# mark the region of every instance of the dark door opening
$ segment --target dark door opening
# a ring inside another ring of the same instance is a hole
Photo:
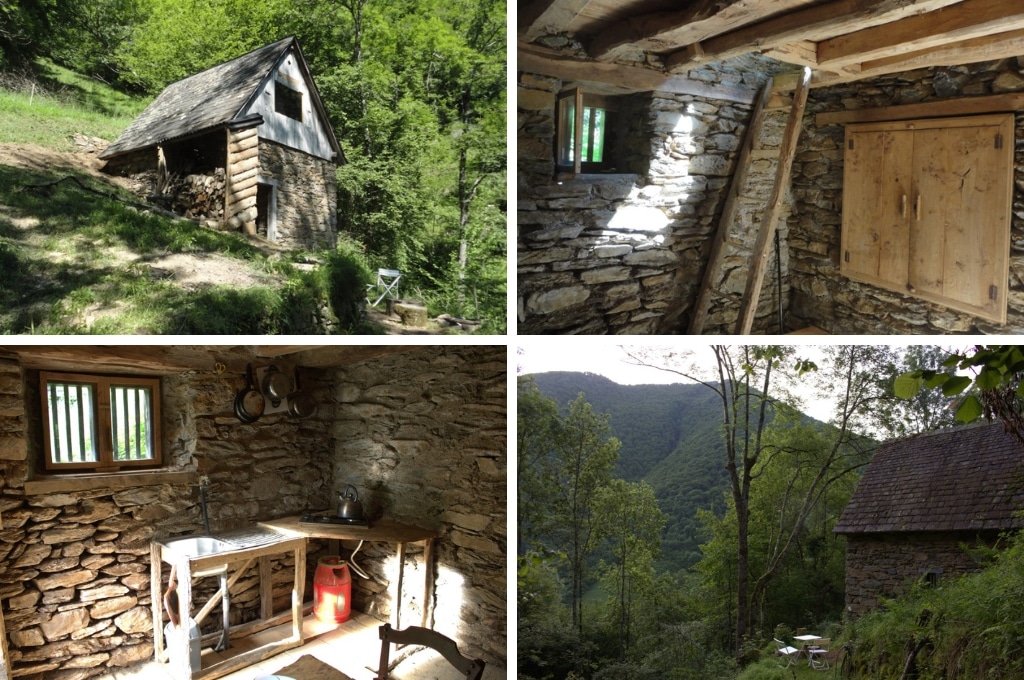
[[[272,184],[257,183],[257,205],[256,230],[258,234],[272,241],[276,241],[276,201],[275,188]]]

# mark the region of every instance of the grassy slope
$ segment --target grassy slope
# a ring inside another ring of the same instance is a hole
[[[68,182],[51,189],[20,190],[24,185],[51,182],[68,173],[38,173],[0,165],[0,334],[42,333],[165,334],[191,333],[244,334],[317,333],[309,324],[319,312],[326,295],[324,277],[294,270],[286,261],[271,261],[238,235],[214,232],[188,223],[141,214],[113,201],[91,194]],[[69,137],[73,132],[114,140],[147,103],[43,61],[34,93],[27,81],[16,91],[0,89],[0,141],[33,144],[64,151],[74,149]],[[287,280],[281,287],[255,286],[241,291],[222,286],[187,292],[155,277],[145,264],[124,265],[124,252],[135,261],[166,253],[216,253],[245,260],[259,272],[275,271]],[[82,182],[109,192],[108,188],[82,174]],[[121,251],[120,261],[110,251]]]

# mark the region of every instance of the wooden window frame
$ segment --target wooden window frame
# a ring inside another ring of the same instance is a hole
[[[274,106],[275,112],[301,123],[304,121],[304,96],[303,92],[275,78],[274,83]]]
[[[49,472],[118,472],[124,469],[156,468],[162,465],[160,378],[147,377],[87,374],[47,371],[40,371],[39,377],[42,410],[43,450],[44,468]],[[93,412],[88,414],[92,419],[95,430],[97,461],[62,463],[54,461],[51,441],[49,392],[48,385],[53,382],[91,386],[94,395]],[[115,460],[113,454],[113,427],[111,423],[111,387],[136,387],[149,388],[149,442],[153,458],[142,460]]]
[[[580,87],[573,87],[558,94],[556,100],[556,131],[554,148],[556,172],[560,177],[573,176],[588,173],[600,173],[612,171],[615,167],[613,126],[618,104],[615,97],[587,93]],[[599,110],[603,112],[602,135],[601,141],[602,161],[585,161],[582,157],[582,144],[577,144],[576,140],[581,140],[586,132],[588,140],[587,148],[592,152],[595,147],[595,116],[591,117],[590,125],[584,130],[584,116],[574,114],[585,109]],[[570,110],[572,111],[573,121],[572,131],[568,131]],[[571,152],[572,159],[568,160]]]

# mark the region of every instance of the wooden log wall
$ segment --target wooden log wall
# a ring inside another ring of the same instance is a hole
[[[236,131],[228,130],[227,173],[224,219],[228,221],[236,219],[240,222],[244,233],[256,234],[257,196],[257,178],[259,170],[258,139],[256,127]]]

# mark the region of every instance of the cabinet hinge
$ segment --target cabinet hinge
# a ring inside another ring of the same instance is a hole
[[[848,141],[848,149],[853,151],[854,147],[854,141],[851,137]]]
[[[848,250],[846,250],[844,256],[845,262],[849,263],[850,261],[850,254]]]
[[[990,285],[989,290],[989,296],[990,300],[994,301],[998,301],[998,287],[995,285]]]
[[[1003,149],[1003,137],[1001,133],[997,133],[995,136],[995,149]]]

